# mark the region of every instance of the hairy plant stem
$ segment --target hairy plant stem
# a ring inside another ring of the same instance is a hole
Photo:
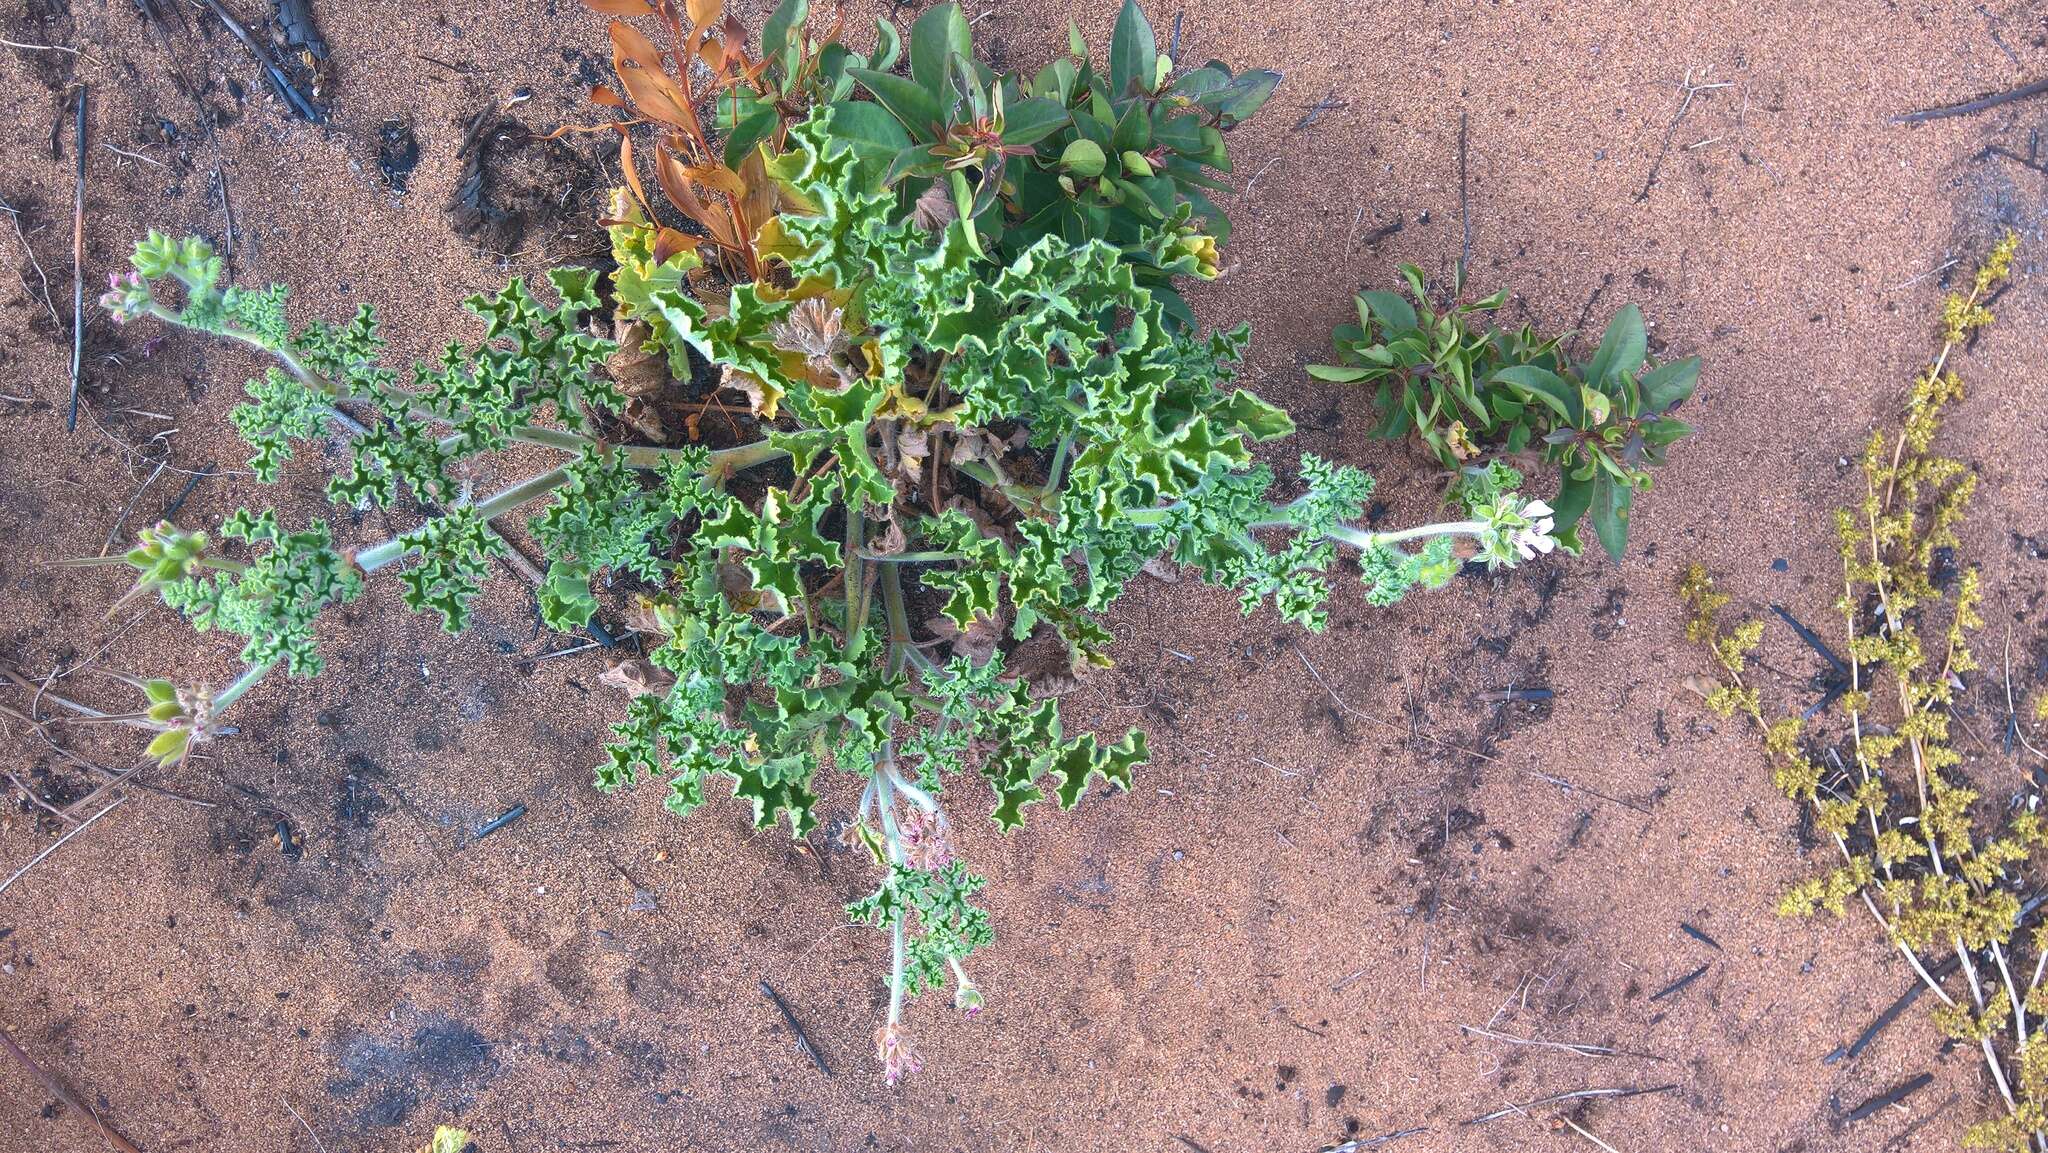
[[[894,812],[894,790],[893,749],[885,747],[883,757],[876,770],[877,799],[889,866],[892,870],[903,863],[905,855]],[[903,920],[899,914],[892,928],[892,956],[889,982],[890,994],[887,1027],[893,1029],[900,1023],[906,988],[906,944]]]
[[[263,679],[266,674],[276,665],[275,660],[250,666],[234,681],[213,697],[210,703],[210,711],[216,714],[228,707]]]
[[[1343,525],[1334,526],[1327,534],[1334,540],[1368,552],[1374,548],[1437,536],[1481,536],[1488,527],[1485,522],[1473,520],[1428,524],[1391,532],[1364,531]]]

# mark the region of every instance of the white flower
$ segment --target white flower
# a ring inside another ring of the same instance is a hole
[[[1509,539],[1523,560],[1530,560],[1539,554],[1548,554],[1558,545],[1554,534],[1554,510],[1541,500],[1532,500],[1522,507],[1521,514],[1529,523],[1524,527],[1514,530]]]

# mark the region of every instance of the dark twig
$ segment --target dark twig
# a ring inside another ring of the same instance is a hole
[[[322,123],[326,118],[324,112],[299,90],[289,77],[275,61],[265,46],[252,35],[225,7],[220,0],[204,0],[205,6],[256,59],[274,93],[286,104],[293,114],[310,123]]]
[[[1795,633],[1804,642],[1823,658],[1835,672],[1847,675],[1849,670],[1845,662],[1815,633],[1796,619],[1781,605],[1773,603],[1770,607]]]
[[[174,518],[201,481],[215,475],[212,470],[216,467],[215,462],[209,461],[200,471],[192,473],[180,491],[166,506],[158,520],[168,521]]]
[[[1547,688],[1512,688],[1503,690],[1492,690],[1480,693],[1477,699],[1490,703],[1507,703],[1514,702],[1533,703],[1551,700],[1554,696],[1554,690]]]
[[[1358,1151],[1377,1147],[1407,1137],[1429,1132],[1429,1127],[1415,1127],[1396,1131],[1371,1138],[1349,1140],[1327,1148],[1321,1153],[1358,1153]]]
[[[775,1006],[780,1012],[793,1035],[800,1052],[812,1061],[825,1076],[830,1077],[832,1073],[827,1063],[811,1041],[791,1008],[780,994],[764,979],[759,984],[761,991]]]
[[[96,1130],[104,1142],[121,1153],[141,1153],[140,1149],[131,1141],[108,1125],[98,1114],[67,1089],[60,1081],[31,1058],[15,1041],[5,1028],[0,1028],[0,1046],[35,1077],[45,1088]]]
[[[1404,218],[1397,214],[1394,220],[1389,223],[1379,226],[1367,233],[1360,239],[1359,243],[1367,247],[1372,247],[1401,231],[1404,226]]]
[[[1461,111],[1459,126],[1458,157],[1460,185],[1459,192],[1462,233],[1462,240],[1456,280],[1458,293],[1462,295],[1471,253],[1472,232],[1469,208],[1467,154],[1468,122],[1467,113]]]
[[[1679,922],[1679,928],[1689,936],[1716,951],[1722,951],[1722,946],[1709,935],[1689,923]]]
[[[1891,117],[1892,123],[1920,123],[1940,119],[1971,115],[2048,92],[2048,79],[2042,79],[2017,88],[1961,103],[1927,108]]]
[[[480,839],[503,828],[526,813],[528,808],[523,804],[516,804],[499,816],[478,827],[475,836]]]
[[[1677,1088],[1676,1083],[1649,1087],[1623,1087],[1586,1089],[1557,1094],[1516,1105],[1465,1121],[1460,1125],[1471,1126],[1508,1116],[1518,1115],[1529,1109],[1564,1101],[1591,1098],[1621,1099],[1635,1096],[1661,1093]]]
[[[1874,1022],[1848,1046],[1838,1048],[1821,1059],[1824,1065],[1856,1057],[1886,1028],[1898,1019],[1928,988],[1926,981],[1916,977],[1901,996],[1882,1012]],[[2013,925],[2014,933],[2024,927],[2035,912],[2048,903],[2048,892],[2031,897],[2022,905]],[[1928,976],[1938,983],[1960,968],[1959,958],[1951,954],[1945,961],[1930,968]]]
[[[1653,1002],[1672,996],[1683,990],[1707,972],[1711,963],[1701,965],[1696,969],[1651,996],[1649,1000]]]
[[[84,214],[87,165],[87,87],[82,81],[77,88],[74,132],[75,174],[73,261],[72,355],[70,369],[70,387],[67,432],[76,431],[81,379],[83,336],[83,296]]]
[[[1870,1098],[1848,1113],[1844,1121],[1852,1123],[1866,1118],[1900,1101],[1934,1081],[1933,1074],[1923,1072],[1893,1088]]]
[[[1682,98],[1680,107],[1669,125],[1641,189],[1635,195],[1634,202],[1641,203],[1648,199],[1662,165],[1667,156],[1679,125],[1685,118],[1698,92],[1729,87],[1731,82],[1706,83],[1704,74],[1701,83],[1695,84],[1689,69],[1685,78],[1679,86]],[[1711,74],[1711,66],[1706,71]]]
[[[1875,1039],[1879,1033],[1896,1021],[1927,990],[1927,984],[1916,979],[1903,995],[1896,1000],[1850,1045],[1835,1050],[1822,1059],[1822,1064],[1832,1064],[1845,1059],[1853,1059]],[[1938,968],[1932,975],[1938,980],[1944,975]]]
[[[1328,93],[1312,105],[1308,106],[1302,116],[1295,123],[1289,131],[1298,132],[1316,124],[1324,112],[1348,108],[1348,102],[1337,100],[1334,86]]]

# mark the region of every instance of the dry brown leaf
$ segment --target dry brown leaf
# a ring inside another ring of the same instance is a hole
[[[997,619],[976,618],[967,630],[961,630],[951,618],[941,614],[928,619],[925,623],[927,631],[947,642],[951,656],[964,657],[976,665],[984,663],[995,653],[1003,633],[1003,623]]]
[[[621,689],[634,697],[667,692],[675,680],[673,674],[643,659],[628,659],[606,669],[598,678],[602,684]]]

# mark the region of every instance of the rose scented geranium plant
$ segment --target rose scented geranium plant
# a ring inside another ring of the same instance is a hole
[[[327,492],[338,506],[425,510],[415,527],[388,539],[345,544],[319,519],[291,529],[274,509],[240,510],[212,533],[154,526],[124,561],[197,628],[239,635],[247,670],[223,691],[148,681],[153,752],[168,763],[221,734],[220,715],[276,668],[302,678],[320,672],[319,621],[382,572],[396,575],[406,603],[460,630],[517,514],[547,563],[536,598],[549,626],[586,627],[609,602],[649,646],[632,698],[595,773],[603,791],[659,778],[668,809],[687,815],[723,781],[762,825],[810,834],[833,774],[862,785],[848,836],[873,858],[878,886],[848,911],[887,936],[889,1005],[876,1056],[892,1083],[918,1064],[903,1024],[907,998],[947,987],[965,1011],[983,1003],[965,965],[992,933],[952,831],[966,783],[978,779],[997,826],[1013,830],[1043,800],[1072,809],[1096,781],[1123,790],[1147,755],[1144,733],[1069,733],[1051,687],[1109,659],[1106,613],[1145,566],[1159,557],[1313,630],[1324,626],[1332,572],[1348,559],[1374,606],[1445,584],[1470,560],[1507,569],[1555,544],[1553,510],[1518,493],[1519,473],[1496,462],[1461,476],[1462,517],[1390,531],[1360,525],[1374,480],[1357,469],[1305,455],[1285,497],[1252,448],[1291,434],[1289,417],[1233,383],[1247,331],[1201,335],[1151,286],[1159,277],[1203,272],[1194,255],[1159,261],[1186,238],[1186,204],[1130,224],[1131,239],[1049,229],[1023,243],[979,211],[931,214],[845,128],[844,94],[760,131],[736,167],[768,182],[735,194],[766,213],[740,247],[676,241],[642,196],[614,194],[610,284],[584,269],[552,269],[540,294],[520,280],[467,301],[483,332],[404,372],[387,364],[373,311],[291,330],[282,289],[231,287],[206,243],[150,235],[102,303],[120,320],[154,320],[243,343],[275,359],[233,415],[260,481],[276,482],[304,441],[338,438],[348,451]],[[560,462],[488,495],[469,492],[471,463],[517,445],[556,451]],[[792,75],[820,76],[801,54],[829,50],[783,26],[778,57]],[[688,25],[657,4],[697,57],[717,6],[690,5]],[[745,33],[724,25],[721,68],[746,76]],[[1155,61],[1144,93],[1173,92],[1170,67]],[[660,52],[626,70],[678,69],[679,58]],[[950,117],[975,94],[956,84],[942,104]],[[1005,165],[1060,165],[1035,151]],[[691,419],[716,403],[730,422]]]

